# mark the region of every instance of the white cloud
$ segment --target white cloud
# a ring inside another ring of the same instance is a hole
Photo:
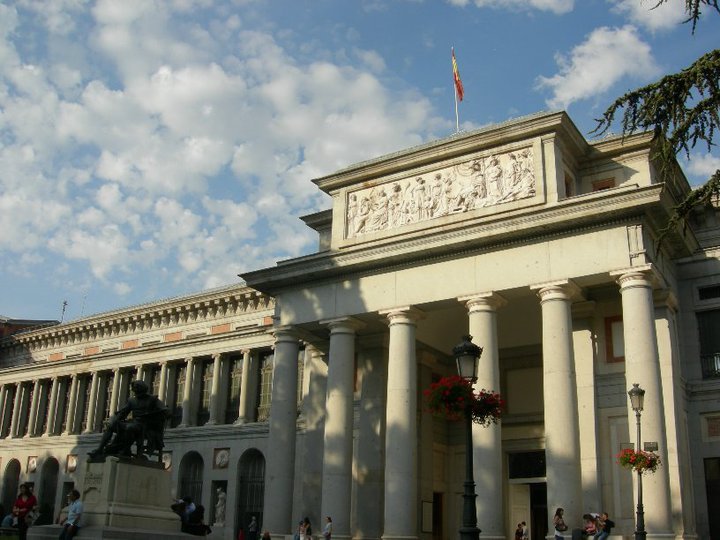
[[[537,85],[538,89],[551,89],[553,96],[545,102],[552,108],[566,108],[573,102],[602,94],[624,77],[630,77],[641,80],[656,76],[660,71],[651,53],[650,46],[641,40],[635,27],[629,25],[618,29],[603,27],[594,30],[583,43],[575,47],[568,56],[557,54],[556,61],[559,67],[559,73],[551,77],[539,76]]]
[[[682,0],[672,0],[658,5],[657,0],[609,0],[613,5],[613,11],[619,13],[628,17],[632,23],[646,28],[651,31],[663,30],[672,28],[683,22],[686,18],[685,7],[685,2]]]
[[[472,0],[472,1],[478,8],[488,7],[500,9],[506,9],[515,11],[520,10],[535,9],[543,11],[548,11],[557,14],[563,14],[568,13],[574,9],[574,0]],[[450,4],[461,7],[467,6],[471,0],[451,0],[447,0]]]
[[[693,175],[700,177],[704,180],[706,180],[720,168],[720,156],[707,153],[694,152],[691,157],[687,165],[688,172]]]

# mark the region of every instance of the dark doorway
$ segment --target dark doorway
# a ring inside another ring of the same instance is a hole
[[[529,485],[530,489],[531,520],[530,527],[530,537],[536,539],[545,538],[548,531],[547,487],[545,482],[533,483]]]
[[[238,491],[238,505],[236,529],[242,527],[246,529],[252,517],[256,518],[258,525],[258,530],[262,530],[264,497],[265,459],[262,453],[254,449],[247,451],[241,456],[239,466]]]
[[[14,502],[18,495],[20,471],[21,467],[19,461],[13,458],[7,465],[5,469],[4,476],[2,496],[2,503],[5,509],[11,510]]]
[[[704,461],[706,492],[708,512],[708,518],[710,538],[720,539],[720,516],[716,510],[720,507],[720,458],[706,458]]]
[[[442,540],[443,536],[443,493],[433,492],[432,511],[432,536],[433,540]]]
[[[55,508],[55,504],[58,484],[59,464],[55,458],[50,457],[45,462],[42,468],[39,494],[39,506],[40,514],[50,517],[50,525],[53,521],[53,517],[56,515]]]

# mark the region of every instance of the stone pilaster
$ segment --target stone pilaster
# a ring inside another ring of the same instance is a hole
[[[57,407],[60,382],[57,377],[53,377],[51,382],[50,397],[47,409],[47,419],[46,428],[43,435],[47,436],[56,434],[56,422],[58,418],[58,414]]]
[[[86,426],[85,433],[91,433],[95,431],[96,417],[96,409],[100,374],[96,371],[92,373],[91,386],[89,396],[89,402],[87,408]]]
[[[28,429],[25,437],[31,437],[35,436],[36,427],[37,427],[38,412],[41,390],[42,384],[42,380],[35,380],[33,384],[33,389],[31,398],[30,411],[28,421]]]
[[[191,357],[186,359],[185,384],[183,389],[182,406],[182,417],[180,425],[177,427],[181,428],[190,426],[194,415],[192,415],[193,392],[195,365],[195,359]]]
[[[243,355],[240,395],[238,417],[235,423],[239,425],[244,424],[251,420],[250,415],[251,387],[250,383],[252,378],[251,374],[252,354],[250,350],[246,349],[242,351]]]

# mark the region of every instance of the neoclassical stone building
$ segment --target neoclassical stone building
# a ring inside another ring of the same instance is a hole
[[[97,443],[100,424],[125,397],[132,377],[145,378],[174,411],[166,433],[166,458],[178,496],[190,493],[212,510],[218,488],[227,492],[228,520],[217,532],[230,540],[253,513],[271,533],[290,534],[299,518],[309,515],[318,534],[326,515],[333,516],[334,537],[384,540],[454,538],[461,519],[465,447],[462,426],[431,416],[422,403],[422,390],[438,377],[454,372],[451,349],[468,331],[483,349],[477,387],[501,391],[508,405],[501,424],[473,430],[478,519],[483,538],[509,538],[517,521],[528,521],[533,539],[543,537],[556,507],[563,507],[570,526],[580,526],[582,513],[607,511],[617,524],[616,536],[632,536],[636,488],[631,474],[614,463],[616,453],[635,442],[635,418],[626,393],[637,382],[646,392],[642,419],[643,441],[657,443],[663,466],[643,481],[648,538],[709,538],[720,533],[720,453],[720,229],[715,206],[698,212],[688,228],[656,241],[673,208],[691,189],[679,168],[662,172],[653,159],[655,143],[649,134],[587,142],[565,113],[544,113],[444,139],[355,165],[313,182],[332,197],[332,209],[302,218],[319,236],[318,252],[243,275],[246,285],[121,310],[0,340],[0,418],[3,502],[10,500],[19,480],[33,481],[42,501],[56,506],[73,482],[80,484],[84,454]]]

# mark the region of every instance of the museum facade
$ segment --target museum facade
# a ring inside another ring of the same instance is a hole
[[[170,408],[163,459],[175,486],[167,500],[189,494],[206,507],[208,521],[224,539],[233,539],[253,514],[274,535],[291,534],[298,519],[309,515],[317,535],[326,516],[333,516],[333,537],[384,540],[454,538],[461,521],[465,447],[463,425],[431,415],[423,401],[423,388],[454,371],[452,348],[468,332],[483,350],[476,387],[501,391],[506,404],[500,424],[472,427],[478,522],[483,538],[510,538],[517,522],[527,521],[534,539],[547,534],[555,508],[563,506],[569,526],[581,527],[583,513],[607,511],[617,525],[613,535],[629,538],[634,530],[635,476],[615,463],[617,453],[635,444],[635,416],[626,393],[636,383],[646,391],[641,419],[643,442],[655,445],[663,465],[643,479],[648,538],[707,538],[720,532],[720,520],[708,510],[720,504],[720,229],[715,205],[699,210],[687,228],[658,239],[674,207],[691,189],[679,168],[661,168],[654,158],[656,142],[647,134],[587,142],[564,112],[537,114],[423,145],[352,166],[313,182],[332,198],[332,209],[301,218],[318,233],[318,252],[241,275],[246,284],[143,305],[15,334],[0,340],[0,468],[3,503],[7,509],[20,482],[32,482],[41,502],[56,514],[67,490],[82,485],[87,452],[98,444],[103,423],[127,398],[130,381],[143,378]],[[226,519],[216,525],[214,512],[219,492],[227,495]]]

